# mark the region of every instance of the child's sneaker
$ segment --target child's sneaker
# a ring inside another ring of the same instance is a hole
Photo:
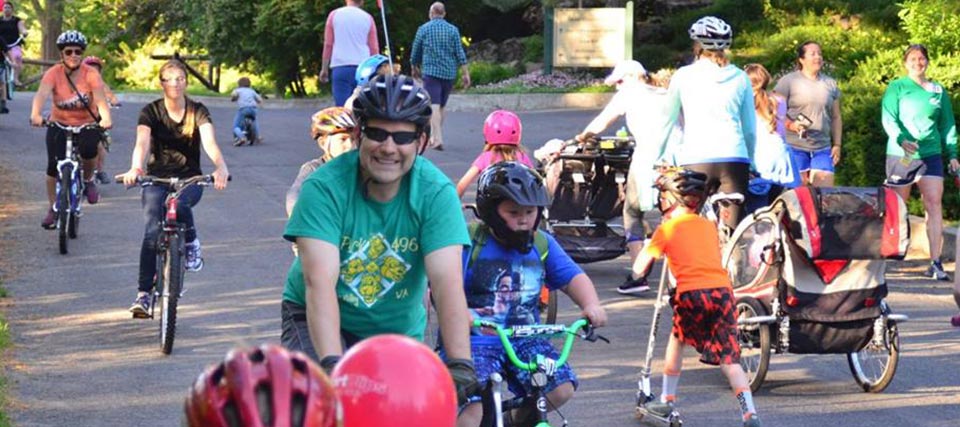
[[[960,314],[957,314],[950,319],[952,326],[956,327],[960,327]]]
[[[149,317],[150,294],[146,292],[139,292],[134,302],[129,310],[132,314],[134,318],[145,318]]]
[[[246,138],[244,137],[240,137],[242,138],[235,138],[234,146],[240,146],[244,145],[248,142]]]
[[[744,420],[743,425],[745,427],[761,427],[761,424],[759,419],[756,414],[751,414]]]
[[[634,280],[630,274],[628,274],[624,283],[617,288],[618,293],[626,295],[639,294],[649,291],[650,288],[645,278]]]
[[[932,261],[927,271],[927,276],[940,281],[950,281],[951,279],[944,270],[941,261]]]

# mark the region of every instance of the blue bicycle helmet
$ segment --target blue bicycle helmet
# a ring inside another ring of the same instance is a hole
[[[369,57],[362,62],[357,68],[355,74],[355,79],[358,86],[364,86],[372,77],[376,75],[377,71],[382,64],[389,62],[389,58],[381,54],[377,54]]]

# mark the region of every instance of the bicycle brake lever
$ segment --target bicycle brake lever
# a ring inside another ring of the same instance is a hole
[[[611,342],[607,338],[601,335],[597,334],[592,327],[588,332],[581,336],[583,339],[589,342],[595,342],[601,340],[609,344]]]

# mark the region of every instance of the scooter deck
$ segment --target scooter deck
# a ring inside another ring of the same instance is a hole
[[[649,411],[641,405],[636,407],[635,418],[646,424],[651,424],[659,426],[679,427],[683,424],[679,414],[676,410],[672,411],[668,416],[664,417]]]

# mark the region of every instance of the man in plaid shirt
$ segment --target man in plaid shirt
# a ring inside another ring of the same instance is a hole
[[[424,87],[431,96],[432,110],[430,147],[443,151],[442,125],[444,108],[457,78],[457,67],[461,67],[462,77],[462,85],[466,90],[471,84],[466,55],[460,40],[460,33],[457,27],[445,20],[445,8],[443,3],[437,1],[431,5],[429,12],[430,21],[422,25],[416,33],[411,53],[411,61],[414,76],[422,76]]]

